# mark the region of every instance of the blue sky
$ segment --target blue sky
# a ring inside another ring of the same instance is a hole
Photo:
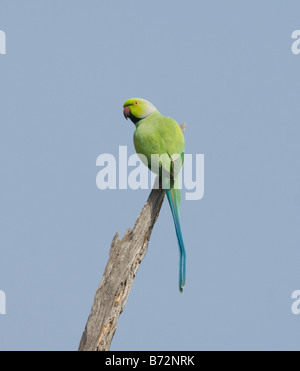
[[[298,1],[181,1],[63,1],[0,1],[0,27],[7,37],[7,55],[0,55],[1,106],[0,145],[1,191],[0,224],[0,289],[6,293],[7,315],[0,315],[0,350],[77,350],[95,292],[104,270],[113,236],[117,230],[122,234],[133,224],[148,196],[148,190],[99,190],[96,185],[96,158],[103,153],[118,155],[119,145],[127,145],[129,155],[134,153],[132,138],[135,127],[122,116],[122,104],[126,99],[136,96],[148,99],[164,114],[186,124],[186,153],[205,155],[205,196],[199,201],[182,201],[181,218],[187,253],[187,284],[183,297],[177,292],[178,250],[170,209],[165,201],[152,235],[147,254],[140,268],[112,344],[111,350],[221,350],[264,349],[299,350],[300,317],[292,314],[292,292],[300,289],[299,258],[300,158],[299,135],[300,55],[291,54],[292,32],[300,28]]]

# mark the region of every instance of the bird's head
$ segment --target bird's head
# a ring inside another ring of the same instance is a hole
[[[131,98],[124,103],[123,108],[123,113],[126,119],[128,119],[128,118],[135,124],[140,120],[146,117],[156,110],[155,106],[147,100],[138,98]]]

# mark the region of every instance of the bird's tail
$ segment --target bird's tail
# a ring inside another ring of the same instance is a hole
[[[186,275],[186,256],[184,243],[181,229],[179,213],[180,201],[180,190],[173,187],[169,189],[164,189],[166,194],[169,202],[172,213],[173,218],[177,237],[178,241],[180,255],[179,270],[179,289],[181,293],[183,293],[183,289],[185,285]]]

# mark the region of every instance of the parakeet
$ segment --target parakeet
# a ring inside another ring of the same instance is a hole
[[[141,159],[151,170],[160,175],[161,182],[169,202],[174,222],[179,248],[180,255],[179,270],[179,289],[182,294],[185,285],[186,277],[186,253],[181,229],[179,213],[180,203],[180,192],[177,176],[183,164],[184,158],[185,142],[182,130],[174,119],[162,115],[153,104],[144,99],[137,98],[133,98],[126,101],[123,106],[123,113],[126,119],[130,119],[135,125],[136,129],[134,133],[134,144],[137,154],[140,155]]]

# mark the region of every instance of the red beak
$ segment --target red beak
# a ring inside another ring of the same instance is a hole
[[[125,118],[127,119],[130,117],[131,111],[130,113],[130,108],[128,107],[124,107],[123,113]]]

